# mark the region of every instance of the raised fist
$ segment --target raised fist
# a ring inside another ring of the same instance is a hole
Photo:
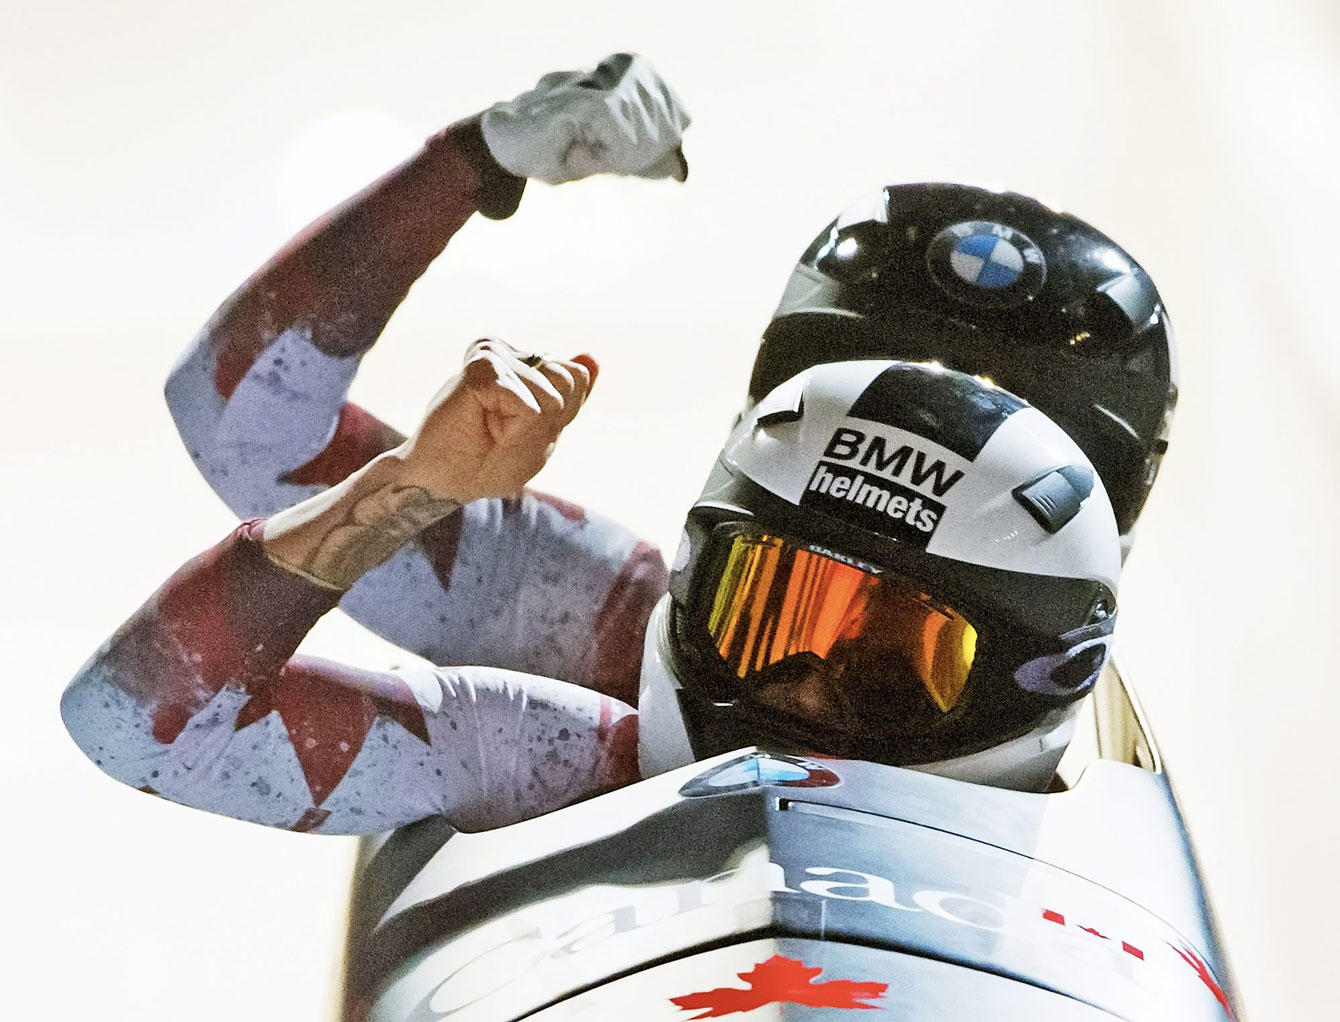
[[[403,445],[401,482],[422,487],[434,498],[464,503],[478,498],[516,495],[545,464],[562,429],[573,419],[585,399],[599,368],[589,354],[563,360],[522,353],[502,341],[487,339],[473,343],[467,351],[464,368],[437,393],[416,433]]]
[[[671,177],[682,182],[687,177],[687,166],[679,143],[690,118],[671,89],[643,57],[625,53],[609,56],[592,70],[547,73],[534,88],[509,102],[497,104],[483,114],[481,126],[485,141],[494,159],[511,174],[556,184],[603,172],[652,178]]]

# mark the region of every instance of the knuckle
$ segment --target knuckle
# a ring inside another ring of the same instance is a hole
[[[550,414],[556,413],[561,411],[564,405],[564,400],[562,396],[555,391],[549,390],[542,390],[539,396],[539,402],[542,409],[545,413]]]
[[[477,354],[468,359],[465,364],[463,372],[464,381],[469,385],[478,386],[489,382],[495,375],[490,361],[486,354]]]
[[[516,355],[517,349],[507,342],[495,337],[489,336],[475,340],[468,350],[469,353],[490,353],[501,358],[505,358]]]
[[[498,382],[501,374],[501,368],[495,355],[487,350],[480,350],[471,356],[464,366],[465,379],[468,383],[475,386],[485,386]]]
[[[483,337],[475,340],[467,346],[467,357],[476,352],[483,350],[488,350],[490,346],[496,343],[496,339],[489,337]]]
[[[575,375],[566,363],[550,363],[545,366],[546,374],[552,383],[561,393],[565,391],[570,392],[575,385]]]

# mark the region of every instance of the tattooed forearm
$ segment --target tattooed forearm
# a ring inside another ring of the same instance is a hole
[[[300,566],[304,572],[339,588],[347,588],[367,571],[389,559],[397,550],[429,525],[455,510],[459,506],[455,502],[433,498],[423,487],[387,485],[353,504],[347,509],[343,520],[334,525]]]
[[[265,550],[270,559],[328,588],[345,590],[370,569],[382,563],[425,528],[459,508],[455,501],[435,497],[420,486],[402,484],[394,470],[395,460],[386,455],[334,488],[275,515],[266,523]]]

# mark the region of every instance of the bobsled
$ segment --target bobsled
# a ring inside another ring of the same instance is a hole
[[[912,769],[764,747],[739,748],[495,833],[453,834],[441,820],[427,820],[363,845],[351,900],[342,1006],[345,1022],[537,1022],[886,1019],[902,1022],[1221,1022],[1242,1017],[1196,860],[1167,772],[1130,687],[1110,658],[1085,701],[1060,769],[1046,792],[1006,790]],[[801,257],[760,345],[748,392],[755,426],[801,422],[805,394],[785,389],[798,373],[852,360],[895,359],[956,371],[1032,404],[1075,442],[1105,486],[1118,531],[1128,543],[1167,446],[1178,384],[1170,323],[1153,281],[1112,239],[1072,216],[1016,193],[925,182],[885,187],[852,206],[820,233]],[[866,433],[849,430],[822,450],[829,460],[853,461]],[[832,519],[894,542],[887,523],[855,518],[847,500]],[[758,484],[734,448],[718,467]],[[1034,517],[1051,535],[1063,525],[1039,500]],[[952,423],[963,408],[952,402],[922,421]],[[913,407],[916,396],[880,394],[881,407]],[[810,484],[844,502],[840,492],[816,472]],[[726,480],[714,475],[705,490],[719,500]],[[859,463],[887,461],[870,446]]]
[[[435,819],[363,843],[353,883],[341,1014],[347,1022],[456,1022],[735,1019],[745,1022],[890,1018],[905,1022],[1109,1022],[1221,1022],[1242,1017],[1200,872],[1167,772],[1134,695],[1114,663],[1108,662],[1049,792],[1029,793],[993,788],[902,768],[759,748],[740,749],[499,831],[460,835]]]

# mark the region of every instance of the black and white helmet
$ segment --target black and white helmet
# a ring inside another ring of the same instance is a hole
[[[818,363],[858,358],[938,361],[946,367],[990,378],[1046,413],[1077,442],[1104,481],[1123,537],[1129,533],[1144,503],[1164,453],[1177,392],[1175,351],[1167,312],[1150,276],[1115,242],[1079,218],[1017,193],[947,182],[886,186],[858,201],[820,232],[800,258],[760,346],[749,386],[753,402],[802,370]]]
[[[640,699],[642,768],[647,775],[750,744],[922,767],[965,779],[1024,789],[1046,786],[1073,729],[1077,700],[1091,689],[1109,651],[1121,553],[1114,514],[1102,483],[1081,449],[1045,414],[989,381],[931,364],[866,359],[814,366],[785,382],[752,406],[732,432],[702,495],[689,512],[669,587],[648,628]]]

